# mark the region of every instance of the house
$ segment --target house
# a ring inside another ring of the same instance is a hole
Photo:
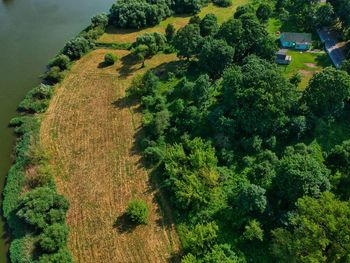
[[[311,48],[312,40],[312,35],[308,33],[297,33],[287,32],[283,32],[280,37],[280,42],[282,47],[285,48],[290,48],[298,50],[305,51]]]
[[[287,50],[283,49],[279,50],[276,54],[276,58],[275,62],[278,64],[285,65],[287,65],[291,63],[292,57],[288,55],[287,54]]]

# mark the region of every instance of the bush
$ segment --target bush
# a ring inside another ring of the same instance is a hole
[[[129,202],[126,212],[127,215],[133,223],[140,224],[148,224],[149,210],[146,203],[142,200],[133,200]]]
[[[91,23],[92,27],[99,27],[103,29],[105,29],[107,27],[108,23],[108,15],[105,13],[101,13],[96,15],[91,18]]]
[[[52,254],[45,254],[41,256],[37,262],[40,263],[73,263],[73,260],[71,255],[67,248],[63,248],[65,249],[61,249],[57,252]]]
[[[70,61],[69,57],[63,54],[61,54],[57,56],[49,63],[50,68],[51,67],[59,67],[62,71],[68,69],[70,65]]]
[[[53,224],[44,229],[43,233],[40,236],[40,245],[43,250],[49,253],[52,253],[58,251],[59,249],[64,247],[67,243],[68,235],[68,229],[66,225],[57,224]]]
[[[38,228],[43,229],[54,223],[65,223],[66,216],[66,212],[68,208],[68,201],[62,196],[57,194],[52,190],[46,187],[40,187],[24,195],[21,199],[19,203],[18,209],[17,216],[22,219],[27,223]]]
[[[63,54],[67,55],[71,60],[75,60],[81,58],[91,47],[92,49],[92,44],[86,39],[82,37],[78,37],[74,39],[69,41],[68,41],[63,50]]]
[[[212,0],[213,3],[218,6],[223,7],[227,7],[232,5],[232,0]]]
[[[46,81],[52,84],[55,84],[63,80],[65,75],[64,74],[58,66],[55,66],[51,68],[46,72],[43,77],[45,81]]]
[[[47,108],[49,103],[49,99],[51,98],[53,94],[53,90],[52,86],[41,84],[31,90],[30,90],[22,102],[19,104],[18,109],[19,111],[31,113],[39,113],[44,112]]]
[[[116,60],[117,62],[117,57],[114,55],[110,53],[109,53],[105,55],[104,60],[104,64],[108,65],[112,65],[115,64]]]

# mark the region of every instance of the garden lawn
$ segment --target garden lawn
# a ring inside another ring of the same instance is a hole
[[[110,26],[97,42],[104,43],[132,43],[136,40],[137,36],[149,32],[156,32],[165,33],[165,30],[168,24],[172,24],[178,29],[186,25],[190,21],[191,16],[187,15],[176,15],[178,16],[173,16],[166,19],[156,26],[143,29],[140,30],[136,29],[120,29]],[[220,7],[210,4],[202,9],[198,15],[202,18],[207,14],[212,13],[216,15],[220,24],[232,17],[237,7],[248,3],[249,0],[234,0],[232,6],[224,8]]]
[[[331,63],[328,56],[325,52],[303,52],[288,50],[288,55],[292,56],[292,60],[291,64],[286,66],[282,65],[280,66],[285,76],[290,77],[297,73],[300,73],[302,77],[302,80],[299,87],[302,91],[305,89],[309,81],[315,73],[321,71],[324,67],[331,66]]]

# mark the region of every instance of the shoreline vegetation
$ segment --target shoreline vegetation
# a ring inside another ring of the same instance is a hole
[[[350,158],[350,123],[346,120],[350,110],[350,63],[346,62],[340,71],[321,63],[304,79],[298,73],[305,69],[308,54],[298,53],[300,63],[292,64],[293,76],[284,73],[274,62],[277,45],[273,32],[269,32],[269,19],[277,19],[282,26],[293,21],[300,31],[312,31],[321,26],[330,26],[335,18],[343,19],[337,4],[306,3],[300,0],[268,2],[264,1],[232,0],[120,0],[112,6],[109,14],[100,14],[93,17],[90,25],[68,43],[49,64],[42,83],[28,92],[18,109],[21,114],[10,122],[18,137],[15,149],[15,161],[8,174],[4,193],[3,212],[11,232],[10,260],[14,263],[74,262],[73,257],[80,262],[165,262],[171,260],[184,263],[245,262],[321,262],[349,260],[350,242],[347,238],[350,234],[349,180]],[[347,29],[333,24],[346,36]],[[304,14],[312,13],[312,19]]]

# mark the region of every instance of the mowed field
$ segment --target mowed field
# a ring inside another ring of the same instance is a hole
[[[136,40],[137,36],[149,32],[154,32],[165,33],[165,30],[168,24],[172,24],[178,29],[186,25],[190,21],[191,16],[181,15],[183,16],[173,16],[166,19],[156,26],[139,30],[127,29],[118,29],[112,26],[107,29],[106,33],[103,34],[98,41],[102,43],[132,43]],[[234,0],[232,6],[224,8],[220,7],[210,4],[202,9],[198,16],[202,18],[207,14],[212,13],[216,15],[220,24],[232,17],[237,7],[248,3],[248,0]]]
[[[67,218],[70,229],[69,246],[76,261],[82,263],[97,263],[168,262],[171,257],[179,251],[179,241],[171,220],[171,211],[166,211],[167,217],[163,216],[157,201],[161,195],[153,184],[149,182],[149,172],[143,167],[140,156],[135,147],[135,140],[140,129],[141,115],[138,111],[138,105],[124,100],[125,91],[129,86],[133,77],[161,64],[176,60],[176,55],[156,55],[153,59],[146,61],[146,69],[140,69],[140,64],[135,64],[128,51],[100,50],[93,51],[85,56],[74,65],[66,79],[60,84],[47,112],[44,117],[41,129],[41,138],[43,145],[51,157],[51,161],[55,171],[58,191],[70,201],[70,207]],[[131,198],[139,198],[146,201],[151,211],[149,224],[134,228],[127,225],[123,218],[127,204]],[[116,65],[104,68],[100,63],[107,52],[115,53],[120,59]]]

